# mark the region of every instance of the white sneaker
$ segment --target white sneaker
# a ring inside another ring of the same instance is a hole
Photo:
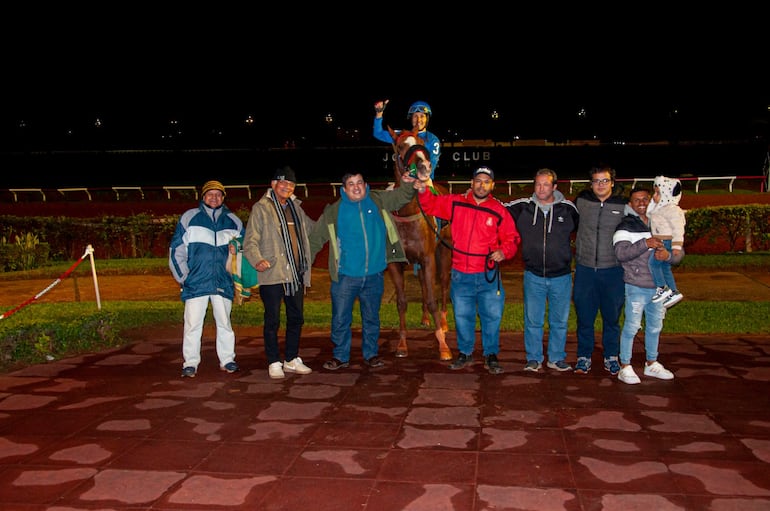
[[[671,296],[673,292],[668,286],[663,287],[659,287],[654,295],[651,300],[652,303],[658,303],[665,300]]]
[[[674,378],[674,374],[670,371],[666,369],[663,365],[656,361],[649,365],[645,364],[644,375],[664,380],[670,380]]]
[[[268,369],[269,377],[272,379],[281,379],[285,377],[285,375],[282,366],[283,366],[282,362],[278,361],[280,362],[275,362],[270,364]]]
[[[684,298],[681,292],[673,292],[663,303],[664,308],[669,308],[674,305],[680,301]]]
[[[629,366],[622,367],[617,376],[620,381],[629,384],[638,384],[642,382],[630,364]]]
[[[300,357],[295,357],[293,360],[284,362],[283,365],[283,371],[287,372],[291,372],[299,374],[310,374],[312,371],[312,369],[305,365]]]

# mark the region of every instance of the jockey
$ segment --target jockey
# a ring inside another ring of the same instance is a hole
[[[430,151],[431,171],[431,178],[434,178],[435,170],[438,166],[441,148],[440,140],[436,135],[426,129],[432,113],[431,107],[425,101],[416,101],[410,107],[408,111],[407,118],[411,120],[412,129],[417,131],[425,146]],[[383,129],[383,112],[389,101],[388,99],[375,102],[375,115],[373,129],[373,134],[376,139],[388,143],[395,143],[387,129]],[[403,130],[395,130],[396,135]]]

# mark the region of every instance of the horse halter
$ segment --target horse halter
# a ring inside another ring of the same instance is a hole
[[[412,177],[417,177],[418,163],[430,160],[430,156],[426,147],[422,145],[412,145],[405,153],[401,162],[403,170],[409,172]]]

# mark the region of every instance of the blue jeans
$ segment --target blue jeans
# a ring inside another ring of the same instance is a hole
[[[634,337],[641,327],[642,318],[644,314],[645,326],[645,333],[644,337],[646,360],[651,361],[657,360],[658,354],[659,337],[662,329],[666,310],[662,302],[652,304],[651,299],[655,294],[656,288],[644,288],[625,284],[625,320],[620,339],[620,364],[627,364],[631,362]]]
[[[544,322],[547,303],[549,332],[548,339],[548,360],[554,362],[565,360],[566,354],[565,350],[567,337],[568,321],[570,311],[572,287],[572,273],[552,278],[540,277],[529,271],[525,271],[523,281],[524,303],[524,340],[527,362],[532,360],[543,363],[543,348]]]
[[[263,333],[265,350],[268,364],[281,361],[278,336],[280,321],[281,304],[285,302],[286,316],[285,353],[285,360],[290,361],[298,356],[301,331],[304,321],[303,309],[304,289],[300,289],[293,296],[285,295],[284,284],[276,284],[272,285],[259,285],[259,291],[264,307],[264,318]]]
[[[577,357],[591,358],[594,349],[595,339],[595,330],[594,325],[598,312],[601,312],[602,322],[602,335],[603,355],[605,359],[614,356],[618,356],[620,330],[619,319],[624,303],[624,291],[623,270],[621,266],[601,269],[596,269],[576,264],[573,297],[577,318]]]
[[[337,282],[331,281],[332,312],[331,339],[334,345],[333,357],[343,362],[350,362],[352,313],[354,304],[358,298],[362,323],[362,356],[366,360],[378,355],[380,328],[380,318],[379,314],[384,288],[384,271],[380,273],[364,277],[352,277],[340,274]]]
[[[661,287],[668,286],[672,291],[677,291],[676,284],[671,265],[669,262],[656,260],[653,253],[649,255],[648,262],[649,268],[656,286]],[[670,252],[672,251],[672,244],[671,240],[662,240],[665,248]]]
[[[468,274],[452,269],[451,274],[451,287],[450,294],[453,307],[458,348],[461,353],[471,355],[474,349],[477,315],[480,320],[483,355],[499,354],[499,335],[506,293],[498,281],[486,272]]]

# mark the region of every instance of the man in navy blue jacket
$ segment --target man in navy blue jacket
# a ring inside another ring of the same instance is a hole
[[[571,237],[578,227],[579,215],[576,206],[557,190],[557,173],[551,169],[543,168],[537,171],[534,180],[534,192],[531,197],[518,199],[504,204],[513,217],[522,240],[521,251],[525,267],[523,282],[524,300],[524,339],[526,355],[525,371],[539,372],[544,360],[543,347],[544,325],[547,303],[549,328],[548,341],[548,367],[560,371],[568,371],[573,368],[566,362],[566,341],[572,289],[572,258]]]

